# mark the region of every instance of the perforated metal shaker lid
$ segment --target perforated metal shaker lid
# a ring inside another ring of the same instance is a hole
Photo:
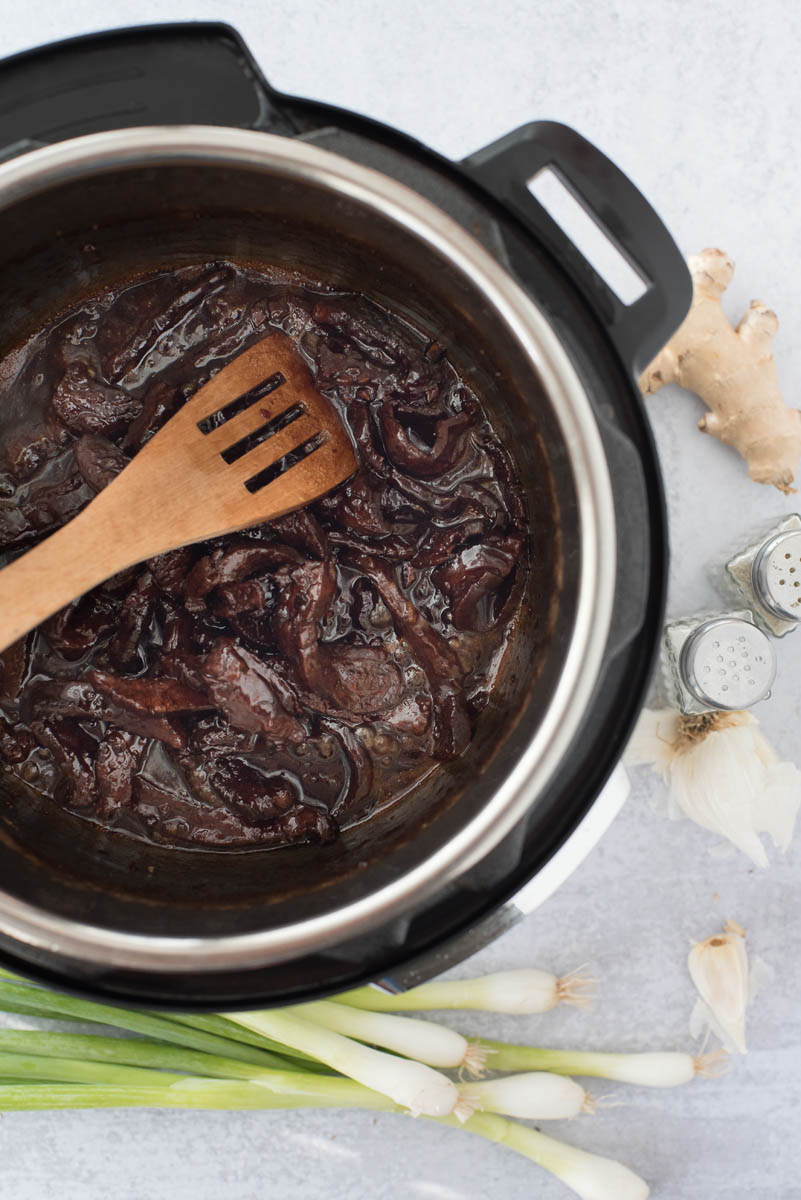
[[[722,617],[705,621],[688,637],[681,650],[680,670],[686,687],[703,704],[720,710],[734,710],[747,708],[769,695],[776,673],[776,656],[770,639],[753,624],[740,618]]]
[[[801,622],[801,530],[789,530],[777,534],[766,541],[753,560],[751,573],[753,590],[763,607],[775,616],[787,621]]]

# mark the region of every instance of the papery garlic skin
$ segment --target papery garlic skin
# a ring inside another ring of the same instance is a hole
[[[651,766],[656,770],[667,772],[674,758],[679,752],[681,714],[676,710],[667,709],[653,710],[647,708],[642,711],[624,754],[624,763],[629,766],[646,765]]]
[[[668,780],[671,800],[695,823],[728,839],[762,868],[769,864],[759,833],[768,833],[778,847],[784,851],[790,843],[801,799],[801,772],[793,764],[781,762],[759,731],[757,719],[750,712],[717,712],[687,717],[673,710],[644,710],[623,758],[628,765],[649,764]]]
[[[745,1030],[746,1011],[749,999],[749,968],[744,931],[731,921],[722,932],[695,944],[688,957],[688,967],[692,980],[715,1022],[740,1053],[747,1053]]]

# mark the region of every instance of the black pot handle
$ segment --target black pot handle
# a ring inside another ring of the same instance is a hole
[[[692,296],[691,278],[681,253],[655,211],[628,178],[593,145],[569,127],[555,122],[535,122],[521,127],[464,160],[463,167],[468,174],[508,207],[543,241],[589,299],[627,367],[638,375],[671,337],[687,314]],[[647,290],[630,305],[624,304],[530,191],[527,184],[543,169],[549,166],[641,277]]]
[[[0,157],[9,157],[38,145],[47,144],[94,132],[152,124],[209,124],[261,129],[291,135],[295,130],[286,114],[276,105],[274,96],[237,31],[222,23],[179,23],[117,30],[55,43],[0,61]]]

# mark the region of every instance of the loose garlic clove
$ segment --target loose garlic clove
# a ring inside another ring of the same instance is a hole
[[[694,945],[688,957],[688,967],[692,979],[715,1024],[740,1053],[746,1054],[745,1025],[746,1010],[749,999],[749,967],[745,944],[745,931],[731,920],[724,926],[724,931]]]
[[[726,838],[762,868],[769,864],[759,833],[767,833],[779,848],[785,851],[791,839],[801,799],[801,772],[793,764],[781,762],[759,731],[757,719],[747,711],[705,713],[697,716],[680,714],[673,710],[643,711],[623,759],[630,766],[649,764],[663,775],[668,783],[671,803],[695,823]]]

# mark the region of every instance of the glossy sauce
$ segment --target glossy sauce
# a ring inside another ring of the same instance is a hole
[[[278,327],[294,340],[351,431],[361,466],[353,479],[307,510],[252,529],[166,554],[114,577],[57,615],[3,655],[0,682],[0,755],[6,770],[83,818],[162,844],[216,848],[327,840],[465,749],[494,685],[515,621],[527,568],[523,496],[507,456],[475,396],[456,374],[444,349],[361,296],[338,293],[288,275],[215,263],[155,274],[106,292],[67,313],[0,362],[0,548],[22,552],[75,515],[192,393],[242,350]]]

